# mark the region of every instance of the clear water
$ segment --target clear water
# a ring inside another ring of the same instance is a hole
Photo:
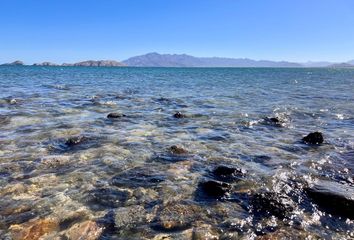
[[[263,236],[290,236],[344,239],[354,238],[353,220],[327,213],[308,198],[303,189],[321,179],[352,189],[354,185],[354,69],[245,69],[129,68],[40,67],[0,67],[0,235],[11,239],[15,225],[23,226],[34,219],[54,219],[60,226],[45,235],[49,240],[64,236],[73,224],[91,219],[104,229],[100,234],[100,239],[162,239],[165,235],[172,239],[205,238],[206,234],[223,239],[254,239]],[[212,179],[211,170],[221,165],[243,169],[247,173],[242,178],[231,182],[232,191],[221,199],[202,198],[199,183]],[[263,213],[257,214],[251,209],[258,208],[251,197],[264,190],[290,198],[294,207],[285,218]],[[301,142],[302,137],[313,131],[322,131],[326,142],[319,146],[308,146]],[[64,142],[72,136],[85,136],[87,141],[69,148]],[[173,144],[182,147],[189,153],[176,157],[168,150]],[[279,117],[283,126],[275,126],[263,120],[267,117]],[[112,112],[122,113],[127,116],[120,119],[106,119],[107,114]],[[170,228],[160,223],[164,219],[178,222],[176,228]],[[177,111],[187,114],[187,118],[177,119],[172,116]],[[131,208],[135,214],[123,214]],[[182,206],[172,210],[168,206]]]

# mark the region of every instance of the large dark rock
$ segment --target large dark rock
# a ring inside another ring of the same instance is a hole
[[[230,192],[231,188],[231,187],[229,184],[221,182],[211,180],[209,181],[201,182],[199,185],[200,190],[208,197],[219,199],[226,196],[226,194]]]
[[[330,181],[320,181],[313,186],[313,187],[305,189],[305,191],[312,201],[322,210],[333,215],[339,216],[347,218],[354,219],[354,188],[351,186],[338,183]]]
[[[241,169],[234,168],[225,166],[217,166],[212,172],[216,179],[223,181],[230,181],[238,179],[242,177],[243,177],[246,172],[245,170]]]
[[[302,139],[306,144],[311,144],[315,145],[318,144],[322,144],[324,140],[323,136],[321,132],[313,132],[309,134]]]
[[[125,117],[127,116],[125,114],[117,113],[109,113],[107,116],[107,118],[113,119]]]
[[[251,200],[252,208],[252,210],[255,215],[266,216],[268,217],[273,215],[278,218],[282,219],[290,215],[290,214],[294,209],[294,205],[291,199],[286,196],[279,193],[271,192],[261,192],[263,193],[258,193],[254,194]]]

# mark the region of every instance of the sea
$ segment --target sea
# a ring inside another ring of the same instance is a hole
[[[177,68],[0,66],[0,239],[253,239],[354,239],[354,69],[320,68]],[[315,131],[323,136],[323,142],[307,142],[302,138]]]

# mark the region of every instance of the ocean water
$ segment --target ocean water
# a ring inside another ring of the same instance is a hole
[[[78,231],[94,239],[270,239],[276,237],[306,239],[354,239],[354,206],[354,69],[348,69],[198,68],[96,68],[74,67],[0,67],[0,236],[7,239],[74,239]],[[308,145],[301,140],[305,135],[317,131],[323,132],[324,144]],[[221,166],[233,168],[233,174],[218,175],[214,170]],[[107,118],[108,113],[120,113],[125,115],[116,119]],[[174,118],[176,111],[184,114],[185,118]],[[179,152],[171,150],[171,145],[184,149]],[[269,119],[277,117],[278,123]]]

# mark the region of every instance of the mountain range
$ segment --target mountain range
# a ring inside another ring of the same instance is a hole
[[[97,61],[91,60],[75,63],[68,63],[58,64],[47,62],[32,64],[35,66],[76,66],[99,67],[121,67],[125,66],[136,67],[287,67],[291,68],[302,67],[347,67],[354,67],[354,60],[342,63],[326,62],[312,62],[300,63],[284,61],[256,60],[245,58],[233,58],[211,57],[196,57],[184,54],[170,54],[148,53],[148,54],[132,57],[121,62],[110,60],[101,60]],[[12,63],[2,64],[5,65],[24,65],[23,61],[16,61]]]

